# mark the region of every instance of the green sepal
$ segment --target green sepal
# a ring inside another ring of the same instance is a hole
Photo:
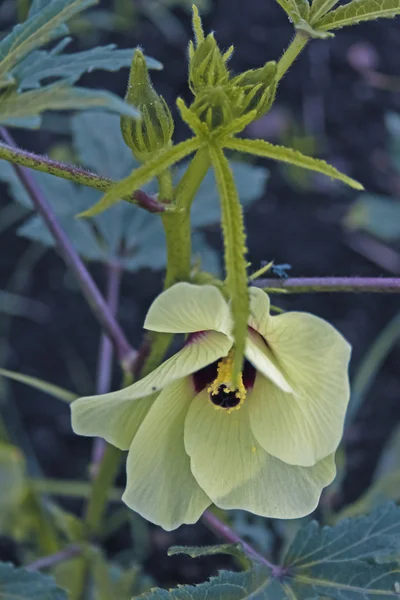
[[[221,203],[221,222],[224,241],[225,255],[226,283],[231,303],[235,349],[233,369],[233,380],[236,384],[242,368],[247,330],[247,324],[249,313],[249,294],[247,284],[247,262],[245,256],[247,251],[242,209],[230,165],[221,147],[210,144],[209,149],[211,162],[214,170]]]
[[[121,116],[121,131],[125,142],[138,160],[144,162],[160,149],[170,146],[174,127],[172,116],[168,106],[163,97],[158,95],[152,86],[144,54],[139,50],[135,50],[133,57],[125,101],[139,110],[142,118],[138,120],[125,116]]]
[[[103,212],[115,204],[125,196],[130,196],[137,189],[170,167],[198,149],[201,143],[198,139],[192,138],[174,146],[163,149],[154,154],[152,158],[135,170],[127,177],[123,179],[113,186],[110,189],[97,203],[87,210],[79,214],[78,217],[91,217]]]
[[[205,88],[209,88],[227,83],[229,79],[229,72],[226,66],[226,62],[217,44],[213,34],[211,32],[195,49],[189,64],[189,86],[194,95],[196,95]]]
[[[318,39],[324,39],[333,38],[334,34],[329,32],[316,29],[303,19],[301,19],[295,24],[295,29],[300,32],[304,33],[311,38]]]
[[[249,70],[233,78],[230,83],[243,89],[244,92],[245,112],[256,110],[255,118],[259,118],[268,112],[272,104],[275,94],[276,87],[274,80],[276,74],[277,66],[276,61],[269,61],[262,68]]]
[[[224,141],[224,146],[228,149],[273,159],[324,174],[325,175],[339,180],[353,188],[359,190],[365,189],[359,182],[345,175],[332,166],[322,160],[307,156],[291,148],[271,144],[264,140],[232,139]]]

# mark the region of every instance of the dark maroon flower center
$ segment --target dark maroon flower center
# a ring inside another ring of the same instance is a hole
[[[240,397],[236,391],[227,390],[227,389],[224,385],[220,385],[218,389],[218,394],[210,394],[210,399],[213,404],[222,408],[233,408],[239,405],[241,401]]]
[[[217,377],[217,369],[219,360],[203,368],[196,372],[192,375],[194,386],[197,393],[199,393],[213,382]],[[244,387],[248,390],[254,386],[256,371],[249,361],[245,360],[242,373]],[[213,396],[212,401],[217,405],[221,406],[223,405],[213,401],[219,398],[220,394]],[[235,392],[227,392],[221,391],[221,394],[229,395],[230,394],[235,394]],[[236,406],[239,402],[228,407]],[[225,386],[219,386],[222,388]]]

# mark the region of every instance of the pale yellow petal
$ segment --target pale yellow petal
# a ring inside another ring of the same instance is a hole
[[[266,334],[268,326],[268,322],[270,317],[270,301],[268,295],[260,289],[255,287],[249,287],[250,301],[250,309],[249,326],[254,329],[262,335]]]
[[[263,337],[253,329],[249,329],[248,335],[246,341],[245,356],[256,369],[282,390],[288,393],[292,393],[293,390],[284,373],[273,354],[266,343]]]
[[[231,331],[231,319],[228,305],[221,293],[215,286],[207,285],[198,285],[182,282],[174,285],[158,296],[151,305],[146,317],[144,328],[155,331],[177,333],[188,333],[211,330],[218,331],[229,335]]]
[[[75,433],[80,435],[101,437],[121,450],[128,450],[133,438],[154,401],[156,394],[137,399],[133,399],[126,394],[126,389],[106,394],[79,398],[71,404],[72,428]]]
[[[207,398],[207,394],[202,391],[191,404],[185,423],[185,448],[191,459],[191,469],[197,481],[216,505],[225,509],[243,509],[262,516],[278,518],[297,518],[307,515],[316,508],[322,489],[332,481],[335,475],[334,456],[327,457],[312,467],[304,467],[289,465],[270,455],[259,445],[251,430],[246,401],[240,410],[228,414],[221,410],[217,412]]]
[[[267,341],[281,369],[294,391],[293,395],[285,394],[260,376],[256,378],[254,389],[248,399],[252,429],[258,441],[267,452],[286,462],[296,465],[310,466],[335,451],[341,439],[345,414],[349,398],[348,365],[350,354],[350,346],[334,328],[322,319],[306,313],[291,312],[270,319]]]
[[[161,390],[168,384],[193,373],[214,362],[228,353],[233,343],[223,334],[213,331],[209,331],[197,336],[181,350],[163,363],[143,379],[124,389],[120,394],[132,400],[132,399],[139,398]]]
[[[161,393],[153,405],[132,443],[127,459],[127,487],[122,499],[131,508],[147,519],[167,530],[175,529],[184,523],[195,523],[211,502],[191,473],[189,456],[185,452],[183,438],[184,421],[190,404],[195,394],[190,377],[168,385]]]

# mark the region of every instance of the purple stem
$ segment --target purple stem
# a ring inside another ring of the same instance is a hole
[[[108,337],[112,340],[119,359],[126,370],[130,370],[133,365],[137,352],[132,348],[104,299],[92,277],[67,236],[61,227],[54,212],[28,169],[17,165],[13,166],[21,182],[29,194],[33,204],[56,241],[57,247],[65,262],[72,271],[80,284],[82,292],[103,329],[107,332]],[[1,135],[10,146],[14,146],[14,140],[4,128],[0,128]]]
[[[98,364],[96,382],[97,380],[96,393],[100,395],[110,392],[112,372],[113,350],[112,342],[104,331],[101,335],[97,366]],[[113,316],[115,316],[118,308],[120,292],[120,287],[122,271],[120,265],[116,263],[111,263],[106,265],[107,277],[107,285],[106,298],[109,309]],[[99,466],[103,457],[106,443],[103,438],[95,438],[93,448],[91,466],[91,474],[92,478],[96,477],[98,472]]]
[[[258,279],[252,282],[252,285],[262,288],[273,288],[286,290],[290,293],[317,292],[369,292],[392,293],[400,293],[400,278],[391,278],[377,277],[373,278],[359,277],[313,277],[309,278],[298,278],[278,279],[268,278]]]
[[[47,157],[23,150],[17,147],[11,137],[4,128],[1,128],[1,135],[8,145],[0,143],[0,158],[14,163],[72,181],[104,192],[110,189],[115,182],[108,178],[103,177],[76,166],[67,164],[53,160]],[[137,190],[132,193],[131,201],[147,211],[153,213],[159,213],[164,212],[169,209],[166,205],[160,202],[154,197],[141,190]]]
[[[79,555],[82,551],[82,547],[77,544],[73,544],[62,550],[58,552],[45,557],[39,559],[25,566],[24,568],[29,571],[39,571],[43,569],[49,568],[57,564],[75,556]]]
[[[230,543],[240,543],[247,554],[271,569],[273,576],[278,578],[283,576],[286,572],[286,568],[272,563],[267,559],[256,551],[252,546],[245,542],[227,525],[221,521],[210,511],[206,510],[202,516],[202,520],[212,531],[225,540]]]

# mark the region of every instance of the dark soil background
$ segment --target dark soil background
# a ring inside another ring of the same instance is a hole
[[[289,144],[288,124],[293,121],[318,140],[318,154],[362,182],[369,191],[393,195],[397,184],[390,162],[383,116],[389,111],[400,111],[400,84],[391,84],[400,74],[400,20],[376,22],[337,32],[334,40],[313,41],[282,81],[274,109],[265,119],[253,125],[247,135]],[[264,195],[247,214],[249,259],[257,269],[262,261],[274,258],[277,263],[291,263],[293,276],[351,275],[374,276],[400,275],[400,247],[387,259],[387,248],[376,248],[367,237],[346,233],[341,222],[357,194],[352,190],[315,176],[308,179],[308,189],[297,189],[284,169],[270,162],[271,177]],[[5,317],[0,315],[0,343],[4,343],[6,366],[84,393],[92,392],[100,330],[60,258],[49,250],[27,276],[23,293],[47,306],[45,322],[14,318],[9,332]],[[85,478],[91,445],[89,440],[75,437],[70,429],[68,408],[26,387],[16,385],[12,386],[13,402],[1,406],[26,449],[29,443],[42,469],[48,476],[62,478]],[[400,419],[399,380],[400,348],[396,348],[390,355],[346,438],[347,470],[342,488],[335,500],[338,508],[355,500],[369,485],[380,453]],[[280,7],[272,0],[213,0],[211,11],[204,17],[205,30],[213,30],[222,47],[236,44],[231,66],[234,72],[261,66],[266,60],[278,59],[292,37],[292,29]],[[281,307],[312,311],[336,325],[353,345],[353,373],[372,341],[399,309],[398,296],[347,294],[310,294],[274,299]],[[141,45],[148,54],[164,63],[164,70],[153,74],[154,84],[172,106],[177,95],[189,98],[186,80],[186,48],[190,33],[190,19],[186,11],[177,8],[173,13],[181,20],[187,35],[168,42],[154,24],[143,18],[130,36],[114,35],[102,36],[101,43],[117,42],[121,48]],[[147,560],[148,569],[160,585],[198,581],[210,575],[211,562],[166,558],[165,549],[172,544],[202,544],[214,541],[202,524],[168,534],[152,528],[153,549]],[[148,305],[161,288],[161,274],[143,270],[138,275],[124,275],[119,318],[134,346],[140,345],[141,325]],[[6,289],[28,244],[9,229],[0,239],[0,289]],[[108,88],[123,96],[127,77],[126,69],[116,74],[88,74],[83,83]],[[54,140],[46,132],[12,131],[22,147],[44,152]],[[110,552],[121,551],[130,539],[122,530],[110,542]],[[100,285],[104,287],[106,277],[101,267],[90,267]],[[386,76],[380,86],[365,71],[371,68]],[[221,243],[218,230],[209,230],[209,238],[217,248]],[[175,139],[182,139],[188,131],[178,121]],[[1,188],[1,204],[7,202],[5,187]],[[79,509],[78,503],[66,506]],[[22,425],[25,435],[18,434]]]

